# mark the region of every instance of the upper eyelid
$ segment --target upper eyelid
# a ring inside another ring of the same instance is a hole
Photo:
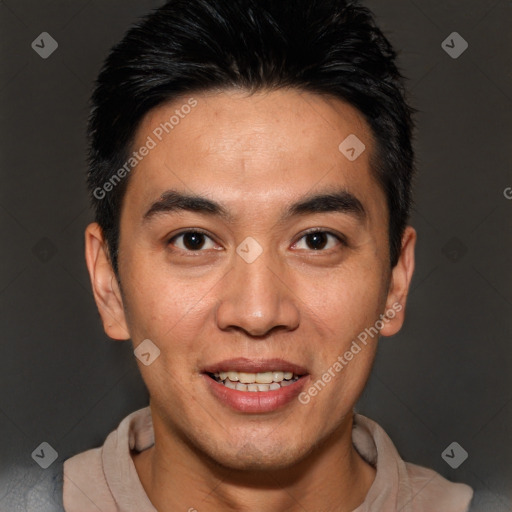
[[[348,241],[347,241],[345,236],[337,233],[325,228],[312,228],[301,235],[294,244],[294,245],[304,238],[305,236],[316,233],[324,233],[332,236],[337,239],[340,244],[344,245],[348,245]],[[326,251],[315,251],[318,252],[328,252]]]
[[[213,238],[206,232],[199,228],[194,228],[190,229],[190,228],[186,230],[185,230],[173,235],[173,236],[169,238],[169,241],[188,233],[199,233],[204,235],[210,238]]]

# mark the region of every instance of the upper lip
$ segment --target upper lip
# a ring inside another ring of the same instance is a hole
[[[234,358],[221,361],[204,367],[203,372],[206,373],[214,373],[232,371],[251,373],[259,373],[271,371],[276,371],[291,372],[298,376],[307,374],[307,370],[303,367],[294,363],[279,358],[265,359]]]

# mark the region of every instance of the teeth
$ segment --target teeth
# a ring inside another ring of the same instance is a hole
[[[280,371],[274,371],[276,372],[272,372],[273,380],[273,382],[281,382],[284,378],[284,373]]]
[[[218,378],[223,381],[227,379],[233,382],[239,382],[245,384],[270,384],[274,382],[278,383],[284,380],[292,380],[295,375],[291,372],[273,371],[254,373],[230,371],[224,372],[224,371],[213,374]]]
[[[230,371],[214,373],[215,379],[231,389],[235,389],[240,391],[255,392],[263,392],[276,390],[283,386],[287,386],[299,379],[299,375],[295,375],[291,372],[274,371],[254,373]]]
[[[239,379],[238,380],[243,383],[245,384],[254,383],[256,382],[256,374],[252,373],[239,372],[238,375]]]
[[[262,384],[269,384],[273,382],[273,372],[266,372],[262,373],[257,373],[256,376],[256,382]]]

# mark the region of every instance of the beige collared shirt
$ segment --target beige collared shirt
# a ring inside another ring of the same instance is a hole
[[[122,420],[118,428],[107,437],[103,446],[80,453],[65,461],[64,468],[63,501],[66,512],[157,512],[147,496],[141,483],[130,455],[130,450],[142,451],[154,445],[154,435],[150,408],[146,407],[132,413]],[[473,493],[472,489],[464,484],[450,482],[432,470],[403,461],[386,433],[377,423],[359,414],[355,414],[352,441],[360,455],[376,468],[376,476],[364,502],[354,512],[467,512]]]

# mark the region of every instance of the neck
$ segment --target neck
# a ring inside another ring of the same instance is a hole
[[[306,457],[289,468],[276,470],[255,471],[234,469],[221,466],[183,439],[178,439],[154,417],[155,444],[147,450],[132,456],[142,484],[149,498],[159,512],[169,512],[177,510],[207,512],[247,512],[257,510],[263,512],[318,510],[324,512],[352,512],[362,503],[375,477],[375,469],[362,458],[352,445],[352,430],[353,414],[320,444],[314,447]]]

